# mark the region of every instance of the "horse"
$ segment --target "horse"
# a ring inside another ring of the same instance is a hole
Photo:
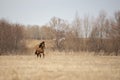
[[[35,55],[37,55],[38,58],[40,56],[41,59],[41,54],[43,54],[43,59],[45,56],[44,52],[45,46],[45,42],[43,40],[42,44],[41,42],[38,48],[36,48]]]

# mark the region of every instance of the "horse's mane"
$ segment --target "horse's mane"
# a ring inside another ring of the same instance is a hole
[[[45,42],[44,41],[40,44],[39,48],[40,48],[44,49],[45,47]]]

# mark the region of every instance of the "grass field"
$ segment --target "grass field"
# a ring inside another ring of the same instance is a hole
[[[120,80],[120,57],[110,56],[84,56],[76,54],[68,54],[62,53],[64,54],[46,54],[46,57],[43,59],[42,57],[41,59],[36,57],[35,55],[25,55],[5,56],[0,56],[0,80]]]
[[[51,47],[52,47],[53,43],[50,41],[46,41],[46,48],[45,52],[46,56],[43,60],[43,58],[37,58],[34,54],[35,47],[37,47],[40,41],[36,40],[28,40],[26,43],[27,46],[30,51],[29,55],[1,55],[0,58],[0,80],[120,80],[120,56],[93,56],[93,53],[85,52],[80,52],[76,53],[72,52],[68,53],[55,51],[55,52],[47,50],[48,49]]]

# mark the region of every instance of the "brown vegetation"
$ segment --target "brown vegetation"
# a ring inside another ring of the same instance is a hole
[[[92,19],[88,15],[83,18],[85,19],[81,19],[78,14],[77,12],[72,23],[68,23],[68,22],[62,19],[55,17],[53,17],[50,21],[48,25],[40,26],[36,25],[30,26],[26,26],[18,24],[12,24],[5,20],[0,20],[0,53],[3,54],[2,52],[11,52],[16,50],[20,50],[25,48],[24,45],[26,40],[31,40],[29,39],[36,40],[46,40],[53,41],[49,43],[53,45],[52,46],[48,48],[52,50],[67,51],[76,51],[74,52],[80,51],[84,51],[95,52],[96,55],[99,55],[99,52],[103,52],[105,56],[106,55],[110,55],[113,54],[117,56],[118,55],[120,55],[120,11],[116,12],[114,16],[115,17],[108,17],[106,12],[105,11],[101,11],[97,18]],[[30,44],[26,45],[27,46]],[[37,45],[36,43],[35,45]]]
[[[23,39],[24,39],[24,33],[23,35],[24,30],[22,25],[9,23],[8,21],[4,20],[0,20],[0,53],[2,54],[6,54],[8,52],[13,52],[18,51],[22,49],[22,51],[25,47]]]

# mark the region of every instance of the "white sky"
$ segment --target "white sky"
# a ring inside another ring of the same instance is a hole
[[[66,20],[70,22],[72,21],[75,15],[76,11],[78,12],[80,17],[82,17],[86,14],[89,14],[90,16],[94,16],[98,15],[101,10],[105,10],[108,14],[109,15],[111,15],[115,13],[113,12],[120,10],[120,0],[0,0],[0,19],[3,18],[4,18],[10,21],[11,22],[17,23],[21,23],[26,25],[30,24],[31,25],[43,25],[49,22],[51,18],[55,16]]]

